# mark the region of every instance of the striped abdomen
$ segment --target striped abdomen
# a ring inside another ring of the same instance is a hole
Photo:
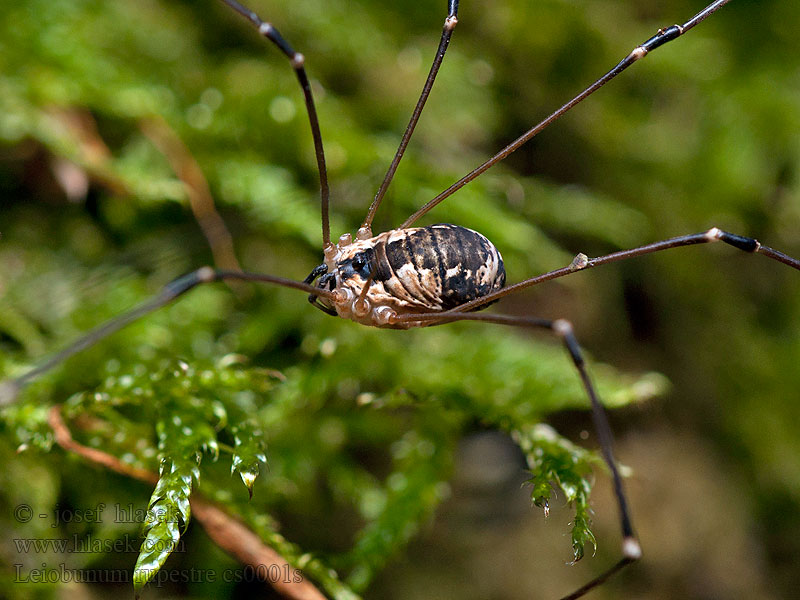
[[[359,240],[340,248],[336,259],[335,282],[325,283],[342,292],[342,300],[333,307],[339,315],[368,325],[387,326],[373,311],[381,307],[399,314],[446,311],[502,288],[505,282],[505,273],[501,255],[491,242],[481,234],[466,228],[448,224],[437,224],[424,227],[388,231],[366,240]],[[363,298],[369,305],[369,310],[354,310],[355,298]],[[365,295],[363,287],[369,285]]]
[[[448,224],[438,224],[430,226],[389,232],[384,243],[386,262],[390,268],[387,272],[379,272],[388,291],[398,297],[406,297],[411,301],[432,310],[448,310],[502,288],[505,282],[505,271],[501,255],[491,242],[484,236],[470,229]]]

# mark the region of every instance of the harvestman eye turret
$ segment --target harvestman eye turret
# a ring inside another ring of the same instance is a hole
[[[27,382],[130,323],[163,306],[200,284],[231,279],[268,283],[304,291],[314,305],[328,314],[349,319],[364,325],[386,328],[406,329],[466,320],[548,330],[562,341],[576,369],[592,406],[592,416],[604,459],[611,473],[620,517],[623,555],[619,562],[566,598],[579,598],[642,555],[633,527],[622,482],[613,453],[613,436],[570,323],[565,320],[549,320],[489,313],[475,314],[509,294],[578,271],[668,249],[720,241],[746,252],[758,254],[800,270],[800,261],[749,238],[712,228],[704,232],[681,236],[595,258],[578,254],[571,264],[506,287],[506,276],[500,252],[486,237],[470,229],[450,224],[412,227],[420,217],[507,156],[634,63],[652,51],[686,33],[731,0],[716,0],[683,24],[666,27],[636,47],[612,69],[520,137],[420,208],[397,228],[374,236],[370,227],[412,135],[428,97],[458,21],[459,0],[450,0],[437,53],[397,152],[356,236],[346,233],[332,244],[328,217],[329,191],[322,139],[303,55],[295,51],[273,26],[234,0],[221,0],[253,24],[257,30],[287,56],[300,84],[312,133],[320,182],[323,250],[324,260],[301,282],[267,274],[201,268],[168,284],[159,295],[93,330],[22,376],[0,383],[0,406],[12,403]]]

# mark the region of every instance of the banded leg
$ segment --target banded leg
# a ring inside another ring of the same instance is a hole
[[[613,436],[607,417],[588,372],[580,346],[574,334],[572,324],[562,319],[552,321],[544,319],[494,314],[467,314],[451,311],[445,313],[399,314],[389,320],[393,323],[424,322],[445,323],[455,321],[475,321],[548,330],[561,339],[581,379],[585,391],[591,403],[592,419],[601,448],[603,457],[612,475],[614,491],[619,511],[622,536],[622,558],[613,566],[574,592],[561,599],[570,600],[581,597],[594,588],[602,584],[615,574],[641,557],[641,547],[635,535],[621,477],[613,452]]]
[[[441,37],[437,52],[419,98],[392,162],[374,199],[368,210],[368,213],[359,231],[359,239],[372,237],[371,226],[378,208],[393,177],[412,135],[431,90],[449,44],[452,33],[458,22],[457,16],[459,0],[448,0],[448,15],[445,20]]]
[[[334,293],[308,284],[280,277],[265,274],[226,270],[217,270],[210,267],[203,267],[178,278],[164,286],[160,293],[129,311],[113,318],[91,330],[60,351],[45,360],[31,370],[16,378],[0,382],[0,407],[12,403],[23,388],[32,380],[55,367],[74,355],[94,345],[100,341],[145,316],[169,304],[190,290],[202,284],[225,280],[239,280],[274,284],[307,292],[315,297],[322,296],[331,299]]]
[[[454,312],[471,311],[526,288],[580,271],[609,263],[616,262],[665,250],[687,246],[718,242],[723,242],[747,253],[759,254],[800,271],[800,261],[782,252],[761,244],[758,240],[724,231],[714,227],[705,232],[680,236],[634,248],[590,259],[585,254],[578,254],[570,265],[522,281],[457,307]],[[443,317],[449,313],[438,313]]]
[[[631,52],[608,72],[492,157],[453,184],[410,216],[399,228],[409,228],[413,223],[445,199],[479,176],[484,172],[511,154],[567,112],[650,52],[682,35],[710,16],[731,0],[716,0],[682,25],[675,25],[660,29],[657,34],[635,47]]]
[[[296,52],[271,23],[263,21],[256,13],[240,4],[235,0],[221,0],[227,5],[250,21],[257,29],[259,34],[273,42],[289,59],[298,79],[303,93],[313,139],[320,182],[321,208],[323,247],[330,247],[329,202],[329,188],[326,165],[320,128],[309,80],[304,68],[305,57],[300,53]]]

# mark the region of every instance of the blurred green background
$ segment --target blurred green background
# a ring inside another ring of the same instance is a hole
[[[606,474],[599,469],[593,502],[598,553],[570,567],[569,510],[559,494],[548,521],[530,503],[523,456],[506,435],[544,417],[564,436],[595,446],[581,388],[564,353],[551,339],[475,324],[404,333],[373,331],[325,316],[292,291],[220,285],[201,290],[81,356],[35,386],[3,416],[0,487],[5,535],[0,556],[4,581],[14,581],[15,564],[132,569],[136,555],[20,555],[13,539],[76,535],[107,539],[138,534],[136,526],[116,523],[92,529],[14,522],[11,508],[25,502],[50,513],[54,506],[145,505],[151,490],[52,450],[42,408],[73,398],[70,415],[79,422],[82,411],[113,426],[74,433],[88,443],[155,471],[156,436],[132,411],[99,409],[88,396],[76,396],[124,373],[141,374],[176,355],[200,369],[226,360],[280,371],[287,380],[254,378],[252,396],[235,387],[203,390],[233,412],[256,416],[269,455],[251,503],[222,460],[201,477],[200,490],[321,558],[367,598],[552,598],[570,592],[617,558],[619,533]],[[28,0],[0,6],[0,369],[16,374],[75,335],[154,293],[173,277],[216,259],[190,207],[204,176],[243,268],[301,279],[321,260],[314,153],[299,90],[285,58],[221,3],[204,1],[114,3],[94,0]],[[797,598],[800,587],[800,274],[771,261],[716,246],[682,249],[584,272],[508,299],[490,310],[572,320],[608,401],[621,405],[659,391],[662,372],[671,384],[654,399],[614,410],[611,416],[645,558],[591,598]],[[537,138],[425,217],[425,222],[454,222],[483,232],[500,247],[512,282],[567,264],[577,252],[595,255],[718,226],[799,256],[800,245],[800,57],[795,49],[800,22],[797,3],[738,1],[635,66]],[[457,29],[428,106],[376,221],[376,231],[397,226],[407,215],[602,74],[659,27],[685,20],[703,7],[695,2],[493,0],[462,3]],[[251,5],[303,53],[315,91],[331,177],[333,235],[356,230],[396,148],[435,51],[446,10],[445,1],[261,0]],[[13,584],[3,591],[13,598],[112,597],[131,586]],[[173,565],[237,567],[192,526]],[[267,594],[260,586],[184,585],[147,588],[145,596],[248,597]]]

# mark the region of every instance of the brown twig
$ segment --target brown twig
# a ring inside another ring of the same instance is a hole
[[[52,108],[49,113],[67,132],[70,137],[77,145],[77,155],[72,157],[54,155],[52,167],[54,175],[69,198],[73,200],[82,200],[86,193],[90,179],[99,183],[118,196],[129,196],[131,192],[125,182],[110,166],[112,153],[98,131],[97,124],[90,111],[82,108]]]
[[[217,210],[207,181],[199,165],[179,137],[162,117],[153,116],[140,121],[140,129],[166,158],[175,174],[185,184],[191,209],[210,246],[216,265],[221,269],[242,270],[235,255],[231,235]],[[69,132],[78,145],[79,155],[78,164],[62,159],[54,160],[53,170],[56,177],[69,197],[73,195],[72,188],[82,190],[87,186],[89,176],[100,182],[114,193],[121,196],[130,195],[129,187],[108,166],[113,155],[99,133],[95,121],[89,111],[78,109],[53,109],[52,114]],[[82,176],[86,181],[77,183]]]
[[[191,209],[210,246],[217,268],[233,270],[241,270],[233,248],[232,238],[223,220],[217,211],[208,183],[199,165],[180,138],[164,119],[157,115],[140,121],[140,129],[152,142],[167,159],[176,175],[185,184]]]
[[[276,567],[282,573],[294,571],[290,563],[273,549],[265,545],[260,537],[238,520],[210,502],[194,494],[190,501],[193,516],[202,526],[210,538],[220,547],[242,563],[253,567],[256,574],[274,572]],[[59,404],[51,408],[48,415],[48,421],[54,433],[56,443],[64,449],[115,472],[154,485],[159,481],[157,475],[147,470],[130,466],[113,456],[94,448],[88,447],[75,441],[62,418]],[[275,590],[283,596],[292,600],[325,600],[325,596],[308,580],[295,581],[280,577],[270,577],[269,582]]]

